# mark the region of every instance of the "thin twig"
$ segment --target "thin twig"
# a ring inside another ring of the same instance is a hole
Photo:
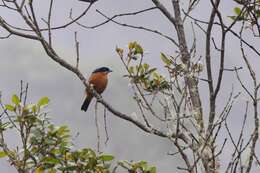
[[[77,32],[75,32],[74,35],[75,42],[76,56],[76,67],[78,70],[79,64],[79,41],[77,39]]]
[[[109,136],[107,126],[107,114],[106,107],[104,107],[104,125],[106,137],[105,144],[106,146],[109,140]]]
[[[97,111],[98,107],[98,103],[96,100],[95,107],[95,123],[97,135],[97,151],[100,152],[100,134],[99,125]]]

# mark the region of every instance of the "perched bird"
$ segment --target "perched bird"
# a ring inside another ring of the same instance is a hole
[[[93,85],[93,87],[97,93],[101,94],[105,89],[107,85],[108,81],[108,73],[113,72],[107,67],[100,67],[102,68],[98,68],[92,72],[91,76],[89,78],[88,82]],[[81,110],[86,111],[87,111],[89,105],[93,97],[93,96],[86,88],[86,97],[81,107]]]

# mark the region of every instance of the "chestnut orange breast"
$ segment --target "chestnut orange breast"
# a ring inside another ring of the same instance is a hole
[[[108,81],[107,77],[107,73],[105,72],[100,72],[98,73],[93,73],[89,79],[89,83],[92,84],[93,84],[95,90],[100,94],[106,89]]]

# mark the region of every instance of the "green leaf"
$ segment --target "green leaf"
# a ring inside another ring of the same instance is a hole
[[[135,54],[139,54],[143,55],[143,48],[138,44],[136,44],[135,49]]]
[[[164,63],[169,66],[170,65],[172,64],[172,61],[168,58],[167,57],[164,53],[161,52],[161,58]]]
[[[56,158],[52,157],[45,157],[43,160],[44,162],[50,164],[54,164],[55,165],[60,163],[60,160]]]
[[[132,66],[131,65],[128,69],[130,74],[134,74],[134,67]]]
[[[157,171],[156,172],[156,167],[151,167],[149,171],[149,173],[156,173]]]
[[[53,168],[52,168],[47,172],[50,173],[56,173],[57,171]]]
[[[256,10],[256,15],[258,19],[260,16],[260,10]]]
[[[49,98],[47,97],[42,97],[38,102],[37,104],[39,107],[47,105],[49,102]]]
[[[149,68],[149,64],[145,63],[144,62],[143,66],[146,72]]]
[[[26,106],[25,104],[25,109],[29,109],[28,110],[32,109],[32,107],[36,104],[27,104]]]
[[[65,125],[63,126],[62,126],[58,129],[57,134],[58,136],[63,137],[65,136],[66,138],[66,135],[70,132],[68,127]]]
[[[130,42],[128,45],[128,47],[130,50],[134,48],[135,42]]]
[[[233,20],[236,20],[237,16],[227,16]]]
[[[143,74],[144,72],[144,67],[141,65],[137,65],[136,67],[136,71],[140,73],[138,74]]]
[[[100,160],[105,161],[110,161],[114,159],[114,157],[115,156],[106,154],[104,155],[100,155],[99,158]]]
[[[138,165],[144,169],[145,171],[147,169],[148,165],[146,161],[143,160],[139,162]]]
[[[37,168],[35,171],[35,173],[43,173],[42,169],[41,168]]]
[[[15,107],[9,104],[7,104],[6,103],[5,108],[10,111],[14,111],[15,109]]]
[[[32,108],[33,113],[36,113],[37,111],[37,106],[35,104]]]
[[[158,68],[153,68],[149,70],[146,72],[146,74],[150,74],[154,73],[157,69]]]
[[[15,105],[19,105],[20,101],[19,97],[18,96],[14,94],[12,97],[12,101]]]
[[[0,151],[0,158],[3,158],[7,156],[7,155],[4,151]]]
[[[155,79],[159,79],[160,77],[158,73],[154,72],[152,74],[154,78]]]
[[[235,6],[234,11],[237,15],[240,15],[241,11],[242,10],[238,7],[236,7]]]
[[[6,128],[11,128],[13,125],[12,126],[10,122],[6,122],[1,124],[0,125],[0,130],[2,131],[8,129]]]
[[[128,45],[129,50],[132,51],[134,50],[133,54],[134,52],[134,55],[141,54],[143,57],[143,49],[140,44],[138,44],[135,40],[134,42],[130,42]]]

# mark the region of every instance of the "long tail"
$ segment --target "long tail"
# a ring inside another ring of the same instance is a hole
[[[86,97],[86,98],[83,103],[81,107],[81,110],[86,112],[90,103],[92,99],[92,97]]]

